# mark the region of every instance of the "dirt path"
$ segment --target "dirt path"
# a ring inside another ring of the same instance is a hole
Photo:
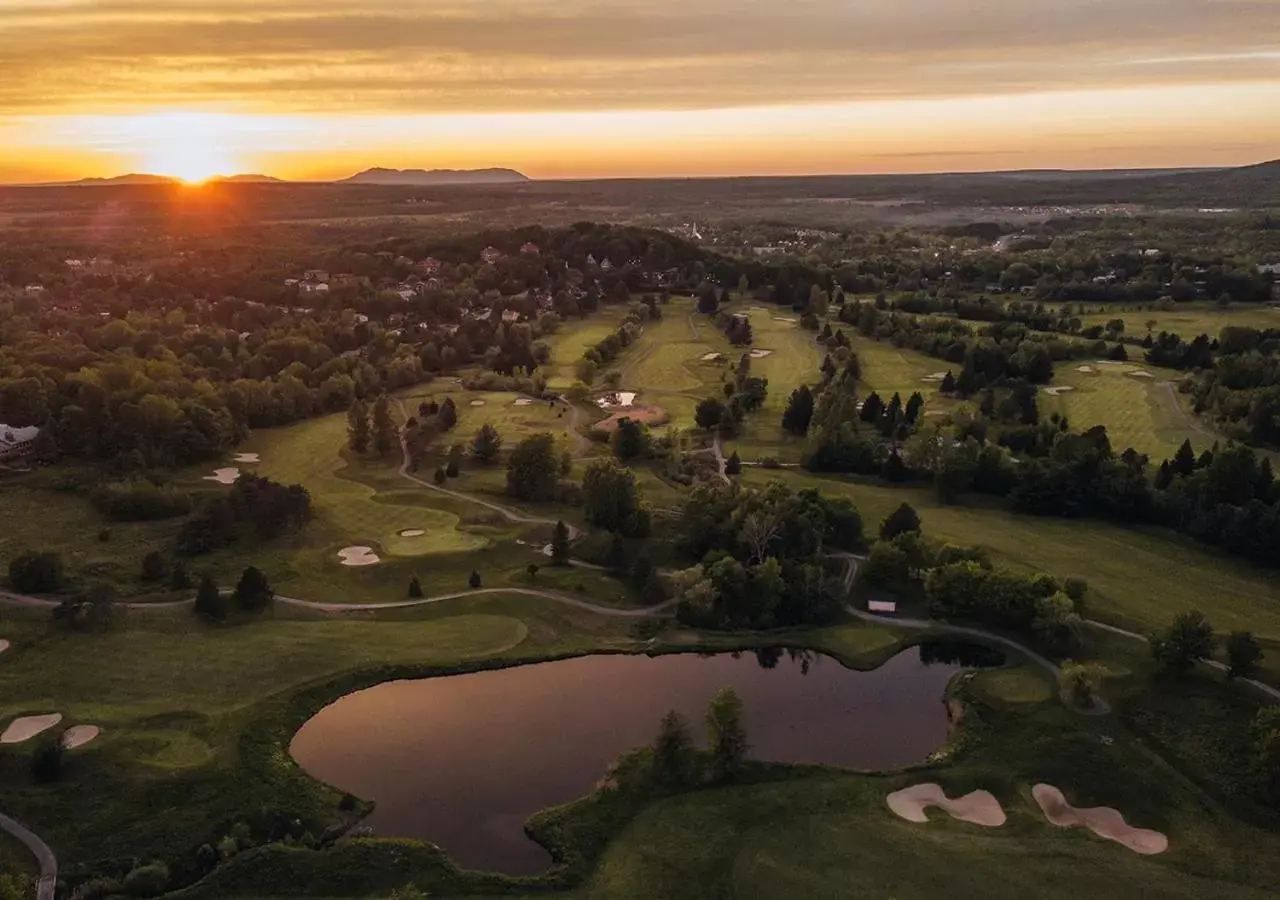
[[[713,441],[712,450],[716,459],[719,477],[726,485],[730,483],[730,479],[727,473],[727,461],[724,455],[720,436],[717,434]]]
[[[694,321],[693,315],[691,314],[686,318],[690,327],[694,342],[700,342],[700,333],[697,325]]]
[[[549,591],[510,587],[499,587],[460,591],[427,598],[371,604],[324,603],[276,595],[275,600],[292,606],[326,612],[353,612],[369,610],[401,609],[484,595],[503,594],[513,594],[550,600],[608,617],[623,618],[645,618],[659,615],[674,605],[676,601],[669,601],[655,606],[639,608],[612,607],[597,605],[570,595]]]
[[[40,875],[37,881],[37,900],[53,900],[57,874],[57,862],[53,851],[38,836],[16,820],[0,814],[0,829],[10,834],[27,848],[37,859],[40,869]]]

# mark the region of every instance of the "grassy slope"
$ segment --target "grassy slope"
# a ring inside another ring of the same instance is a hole
[[[1089,314],[1080,318],[1085,326],[1106,325],[1108,321],[1119,318],[1125,322],[1125,335],[1141,337],[1147,333],[1147,322],[1154,321],[1153,333],[1164,331],[1176,333],[1188,340],[1204,333],[1215,339],[1223,327],[1232,326],[1251,327],[1260,329],[1280,327],[1280,313],[1273,307],[1236,305],[1222,311],[1215,304],[1201,303],[1180,304],[1170,311],[1136,309],[1130,308]]]

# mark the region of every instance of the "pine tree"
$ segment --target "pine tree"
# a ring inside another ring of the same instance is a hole
[[[906,404],[905,409],[905,417],[908,424],[915,425],[925,404],[924,399],[920,392],[913,392]]]
[[[502,439],[498,431],[492,424],[486,423],[477,433],[472,443],[472,454],[479,462],[487,464],[493,462],[498,456],[502,443]]]
[[[555,526],[551,542],[551,558],[554,565],[568,565],[570,558],[570,534],[567,525],[562,521],[558,521]]]
[[[1265,504],[1270,504],[1274,493],[1275,482],[1271,460],[1267,457],[1263,457],[1261,461],[1254,485],[1254,494],[1255,498]]]
[[[919,533],[921,529],[921,524],[918,514],[909,504],[903,503],[881,523],[880,535],[883,540],[892,540],[903,533]]]
[[[472,590],[479,590],[482,585],[482,579],[479,572],[475,570],[473,570],[469,578],[468,582]]]
[[[1177,475],[1186,476],[1192,475],[1196,467],[1196,458],[1190,440],[1186,439],[1175,454],[1172,464],[1172,468]]]
[[[955,378],[952,371],[948,370],[945,375],[940,385],[940,389],[943,394],[951,394],[955,393],[957,387]]]
[[[425,596],[418,577],[412,577],[408,586],[408,597],[412,599],[421,599]]]
[[[385,393],[379,396],[373,408],[372,417],[372,437],[374,449],[378,456],[384,457],[390,453],[395,446],[396,438],[396,429],[391,416],[389,401]]]
[[[884,411],[884,403],[876,392],[872,391],[864,401],[859,415],[862,421],[870,423],[878,422]]]
[[[438,486],[443,486],[447,480],[446,470],[442,467],[438,467],[435,472],[433,478],[434,483]]]
[[[246,611],[256,611],[264,609],[273,599],[274,594],[264,574],[254,566],[249,566],[243,572],[237,584],[233,595],[236,605]]]
[[[726,459],[725,470],[725,474],[729,476],[736,476],[741,474],[742,466],[742,462],[738,453],[735,451]]]
[[[807,434],[812,420],[815,405],[812,393],[807,385],[803,385],[792,392],[782,418],[782,428],[795,436],[803,436]]]
[[[1155,478],[1154,485],[1157,490],[1166,490],[1171,484],[1174,478],[1174,471],[1168,460],[1164,460],[1161,464]]]
[[[357,398],[352,403],[348,413],[348,436],[350,449],[355,453],[362,454],[368,450],[371,436],[368,407],[363,401]]]
[[[210,576],[206,575],[202,578],[195,598],[194,611],[203,618],[215,621],[224,621],[230,613],[230,599],[222,595],[216,583]]]

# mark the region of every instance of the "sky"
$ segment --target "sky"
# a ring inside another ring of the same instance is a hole
[[[1280,157],[1280,0],[540,0],[0,0],[0,182],[29,182],[144,171],[188,177],[251,171],[300,180],[342,177],[372,165],[407,168],[508,166],[544,178],[631,176],[956,171],[1032,168],[1115,168],[1237,165]]]

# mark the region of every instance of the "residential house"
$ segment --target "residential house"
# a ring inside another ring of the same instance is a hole
[[[330,275],[330,285],[340,287],[358,287],[365,283],[365,278],[359,275],[347,273],[342,273]]]
[[[519,251],[521,255],[529,255],[536,256],[540,254],[540,250],[538,246],[530,242],[527,242],[521,246]]]
[[[0,424],[0,461],[4,461],[21,458],[27,455],[34,449],[35,441],[40,432],[39,428],[32,426],[19,428]]]
[[[324,284],[330,280],[330,276],[328,272],[324,270],[307,270],[304,274],[303,280],[308,282]]]
[[[299,293],[302,295],[324,295],[328,293],[330,289],[327,283],[321,282],[303,281],[298,284]]]
[[[513,324],[519,321],[521,315],[519,311],[514,309],[507,309],[502,312],[502,320],[504,323]]]
[[[481,252],[480,257],[483,262],[490,265],[494,264],[504,255],[501,251],[492,246],[488,246]]]
[[[404,256],[398,256],[393,259],[393,264],[399,267],[410,267],[415,264],[411,258]]]
[[[32,284],[25,286],[24,291],[27,295],[36,295],[41,294],[45,291],[45,287],[40,284]]]
[[[607,272],[612,271],[614,267],[614,265],[610,259],[606,257],[600,264],[601,271]]]
[[[421,272],[426,274],[433,275],[440,272],[442,265],[441,261],[433,257],[428,257],[416,263],[415,267]]]
[[[1275,279],[1280,279],[1280,263],[1276,263],[1272,264],[1261,264],[1256,267],[1259,274],[1269,274]]]

